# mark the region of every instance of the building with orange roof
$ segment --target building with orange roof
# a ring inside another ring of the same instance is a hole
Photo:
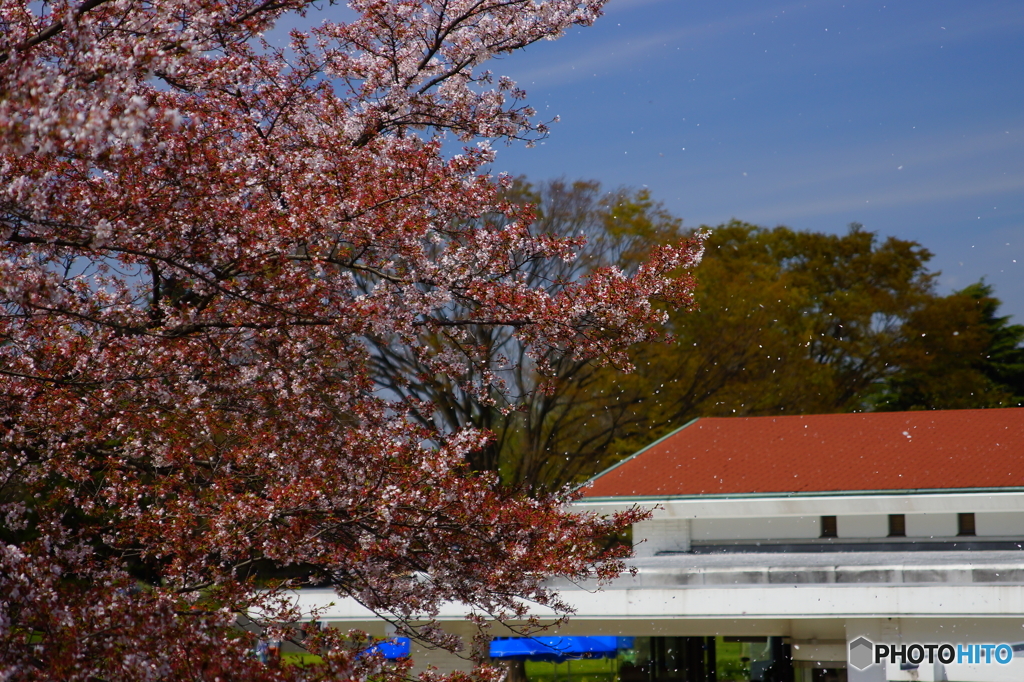
[[[577,613],[551,636],[617,636],[629,646],[603,661],[525,662],[528,682],[1024,682],[1024,408],[697,419],[588,481],[574,507],[602,515],[638,505],[652,510],[651,518],[633,526],[636,574],[626,574],[599,591],[590,585],[560,585],[563,597]],[[340,600],[326,610],[324,620],[374,633],[383,626],[358,605]],[[414,648],[417,669],[429,662],[444,672],[460,667],[455,658]],[[447,629],[470,636],[463,609],[452,603],[439,614]],[[304,589],[298,601],[321,606],[333,597]]]
[[[792,668],[784,677],[799,682],[833,681],[934,680],[988,682],[1024,680],[1024,431],[1024,408],[697,419],[597,476],[584,487],[578,508],[606,513],[638,504],[654,509],[652,519],[634,525],[637,575],[623,578],[605,592],[602,617],[633,623],[640,603],[648,604],[653,631],[722,638],[765,637],[781,641]],[[860,668],[852,663],[851,643],[876,645],[1006,644],[1017,657],[1005,663],[979,663],[971,659],[908,661],[900,656]],[[607,597],[620,597],[618,614]],[[637,634],[636,627],[623,627],[620,634]]]

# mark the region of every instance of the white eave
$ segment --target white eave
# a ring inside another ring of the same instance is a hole
[[[654,519],[741,518],[796,516],[935,513],[1024,511],[1024,489],[979,489],[919,490],[810,493],[784,493],[653,497],[629,496],[579,499],[570,506],[575,511],[591,511],[603,515],[638,507],[652,510]]]

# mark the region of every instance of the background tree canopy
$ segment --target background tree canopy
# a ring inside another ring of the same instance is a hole
[[[428,408],[417,415],[424,425],[450,432],[471,426],[489,429],[496,436],[490,444],[467,455],[473,469],[498,472],[506,483],[526,485],[536,491],[587,478],[604,459],[616,436],[626,427],[621,421],[636,418],[619,405],[609,405],[603,388],[606,374],[595,371],[594,362],[553,349],[533,355],[511,331],[482,325],[471,328],[474,352],[490,361],[472,368],[473,380],[496,373],[508,393],[494,391],[488,400],[460,389],[446,375],[430,371],[413,352],[382,335],[373,347],[379,385],[408,401],[420,401]],[[537,215],[533,229],[541,235],[586,238],[586,245],[575,260],[535,260],[522,264],[523,285],[556,294],[593,271],[614,266],[633,275],[655,245],[676,242],[682,237],[681,221],[669,214],[644,191],[604,191],[598,183],[553,181],[534,186],[520,179],[505,195],[514,204],[534,204]],[[429,337],[436,353],[463,350],[441,333]],[[590,415],[600,412],[606,420],[598,425]],[[502,216],[485,216],[485,220],[502,221]],[[618,374],[614,362],[609,378]]]
[[[826,413],[871,410],[946,409],[1024,405],[1024,327],[998,315],[999,302],[990,285],[979,283],[945,297],[936,292],[937,273],[927,269],[931,253],[917,242],[881,237],[854,223],[843,235],[763,227],[735,221],[711,229],[703,261],[695,271],[698,282],[695,308],[668,312],[672,340],[643,343],[632,350],[633,374],[565,359],[553,365],[554,377],[542,377],[531,362],[517,362],[506,380],[514,385],[519,407],[512,412],[453,391],[443,378],[424,379],[405,388],[439,406],[438,412],[421,417],[451,430],[471,423],[494,430],[498,438],[472,462],[479,469],[499,471],[504,481],[539,490],[580,482],[695,417]],[[688,231],[644,190],[603,190],[598,183],[554,181],[533,185],[521,179],[508,195],[513,201],[536,203],[542,230],[553,235],[585,234],[590,241],[580,260],[531,270],[532,280],[556,289],[592,268],[615,264],[629,271],[656,244],[673,241]],[[417,370],[385,347],[378,349],[381,382],[398,391],[394,377]],[[521,347],[483,330],[478,341],[493,353],[523,360]]]

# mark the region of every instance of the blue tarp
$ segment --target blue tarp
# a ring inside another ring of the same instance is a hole
[[[399,637],[379,642],[366,649],[363,654],[369,655],[379,653],[383,654],[385,659],[398,659],[408,657],[411,651],[411,639],[403,637]]]
[[[551,661],[563,661],[569,659],[615,657],[619,649],[629,649],[633,647],[633,637],[599,636],[568,636],[558,637],[547,637],[501,638],[492,641],[490,645],[490,656],[494,658]]]

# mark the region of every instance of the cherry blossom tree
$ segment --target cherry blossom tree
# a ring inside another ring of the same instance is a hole
[[[644,414],[613,389],[626,378],[613,367],[601,367],[590,359],[567,357],[556,348],[540,361],[551,371],[541,376],[528,352],[511,328],[474,327],[473,344],[491,356],[509,359],[501,374],[509,389],[491,400],[482,400],[470,392],[462,391],[446,376],[426,372],[415,352],[386,338],[371,340],[377,380],[392,392],[417,398],[432,409],[415,415],[425,423],[452,431],[471,426],[484,428],[495,435],[487,445],[467,455],[472,469],[497,472],[503,482],[539,491],[581,483],[617,461],[612,445],[634,422],[645,423]],[[593,270],[614,265],[629,273],[646,259],[648,251],[659,244],[677,241],[682,237],[682,223],[651,198],[647,190],[605,189],[598,182],[553,180],[534,184],[519,177],[502,195],[515,203],[532,205],[537,216],[531,229],[547,235],[586,235],[587,243],[570,263],[559,259],[534,261],[524,268],[522,276],[535,286],[553,287],[558,282],[574,282]],[[438,347],[446,346],[447,340],[437,334],[428,341]],[[635,361],[639,375],[645,374],[643,365]],[[670,346],[662,342],[652,342],[650,346]],[[514,410],[507,410],[509,400],[516,405]],[[681,318],[693,317],[681,311]],[[642,344],[631,351],[633,357]]]
[[[356,679],[382,673],[380,659],[356,654],[367,642],[355,633],[317,630],[282,597],[286,588],[327,584],[407,631],[439,646],[458,647],[431,620],[442,603],[460,601],[474,619],[523,619],[533,603],[569,613],[545,578],[608,578],[622,569],[621,554],[594,541],[637,519],[634,513],[607,519],[568,513],[569,492],[529,497],[467,469],[464,459],[491,437],[471,428],[442,433],[413,418],[431,405],[374,387],[370,346],[384,336],[416,356],[422,368],[487,401],[505,393],[499,370],[510,361],[485,353],[471,342],[479,328],[509,329],[544,371],[544,357],[590,358],[625,366],[628,346],[657,334],[665,314],[655,302],[688,305],[700,241],[663,246],[629,275],[609,266],[551,287],[524,278],[532,262],[573,259],[583,240],[533,232],[531,208],[500,200],[502,180],[482,171],[494,158],[488,140],[530,140],[547,133],[513,82],[480,69],[485,60],[595,20],[604,0],[351,0],[357,19],[293,33],[288,48],[276,48],[261,37],[283,14],[314,9],[308,0],[0,0],[0,570],[0,679]],[[253,638],[237,624],[257,613],[262,624],[322,655],[324,666],[274,669],[252,659]],[[453,156],[441,145],[454,137],[469,145]]]

